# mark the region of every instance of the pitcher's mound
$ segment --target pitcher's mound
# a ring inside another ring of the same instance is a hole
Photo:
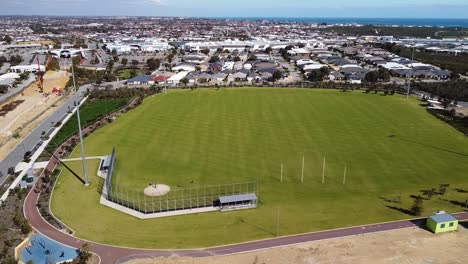
[[[156,197],[163,196],[170,192],[170,187],[166,185],[162,184],[158,184],[156,185],[150,185],[144,189],[144,194],[147,196]]]

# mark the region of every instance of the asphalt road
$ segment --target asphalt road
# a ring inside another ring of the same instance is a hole
[[[25,200],[25,203],[23,208],[25,216],[36,231],[52,239],[61,243],[75,248],[79,248],[86,242],[89,244],[90,250],[100,256],[101,264],[123,263],[131,259],[154,257],[187,256],[188,257],[202,257],[220,255],[227,255],[263,249],[326,239],[392,230],[418,226],[423,226],[425,222],[425,218],[367,225],[340,229],[275,238],[238,244],[203,249],[185,250],[149,250],[119,247],[86,241],[59,231],[44,220],[40,214],[36,206],[39,194],[32,189]],[[454,214],[459,220],[468,220],[468,212]],[[36,184],[41,184],[40,181]]]
[[[69,107],[72,108],[74,107],[75,98],[76,97],[72,96],[60,107],[51,115],[45,120],[41,124],[22,140],[22,142],[13,149],[0,163],[0,172],[4,175],[0,179],[0,185],[6,181],[7,177],[8,168],[15,167],[18,163],[22,161],[25,153],[33,148],[41,139],[40,138],[43,131],[47,131],[46,132],[68,112]],[[90,85],[86,85],[79,88],[78,92],[80,100],[82,99],[87,89],[93,87]]]

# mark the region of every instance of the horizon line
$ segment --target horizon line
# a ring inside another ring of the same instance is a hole
[[[444,20],[467,20],[468,22],[468,17],[404,17],[372,17],[364,16],[360,17],[348,16],[312,16],[308,17],[304,16],[261,16],[263,15],[255,16],[183,16],[185,15],[177,16],[170,16],[158,15],[154,16],[148,15],[64,15],[59,15],[29,14],[25,15],[13,14],[0,14],[0,17],[61,17],[135,17],[170,18],[200,18],[215,19],[236,18],[247,19],[270,18],[268,19],[277,18],[282,19],[286,18],[291,19],[383,19],[408,19],[421,20],[425,19]]]

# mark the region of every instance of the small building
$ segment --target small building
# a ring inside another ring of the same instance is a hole
[[[144,75],[140,75],[128,80],[127,79],[127,84],[130,85],[150,85],[154,84],[154,81],[152,77],[150,76]]]
[[[112,155],[108,155],[101,159],[101,160],[98,173],[98,176],[105,177],[107,177],[107,174],[111,165],[112,157]]]
[[[257,207],[257,197],[255,193],[245,193],[247,194],[243,194],[224,196],[220,196],[219,199],[219,203],[220,209],[221,211],[234,210],[244,209],[255,208]]]
[[[435,233],[441,233],[453,231],[456,231],[458,227],[458,219],[457,219],[453,216],[452,215],[442,211],[435,214],[429,217],[428,218],[426,222],[426,227],[428,228]]]

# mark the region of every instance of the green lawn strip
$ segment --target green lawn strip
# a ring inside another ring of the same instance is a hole
[[[86,127],[98,119],[122,107],[128,103],[130,99],[128,98],[121,98],[117,99],[90,99],[83,104],[80,108],[80,115],[82,128]],[[51,141],[48,146],[51,151],[65,140],[74,134],[78,131],[78,125],[76,112],[68,121]]]
[[[436,187],[443,182],[451,185],[448,194],[424,202],[424,215],[443,209],[450,212],[461,211],[461,207],[449,201],[465,201],[467,194],[456,192],[453,188],[468,189],[468,180],[465,175],[468,170],[468,140],[461,133],[429,114],[414,100],[401,97],[366,94],[359,91],[344,93],[333,90],[261,89],[235,89],[176,91],[147,98],[142,105],[117,119],[114,123],[99,130],[85,140],[86,156],[107,155],[115,144],[117,152],[117,159],[114,183],[134,191],[141,191],[151,182],[163,183],[175,188],[250,181],[259,182],[260,205],[258,209],[223,213],[219,212],[146,220],[139,220],[101,205],[96,187],[97,177],[91,176],[91,187],[85,188],[67,172],[63,173],[53,197],[52,208],[55,214],[76,231],[78,236],[87,239],[124,246],[155,248],[186,248],[203,247],[272,237],[276,229],[276,211],[279,206],[281,213],[280,233],[284,235],[371,223],[411,218],[397,209],[409,209],[413,200],[408,196],[420,194],[420,190]],[[327,161],[325,184],[321,183],[323,156]],[[90,176],[96,174],[98,161],[88,163]],[[402,204],[390,203],[384,200],[392,198],[401,193]],[[302,155],[305,159],[304,184],[300,181]],[[342,184],[344,165],[348,165],[347,184]],[[284,164],[284,182],[279,183],[281,162]],[[81,173],[80,164],[70,162],[69,166]],[[72,156],[81,155],[78,148]]]

